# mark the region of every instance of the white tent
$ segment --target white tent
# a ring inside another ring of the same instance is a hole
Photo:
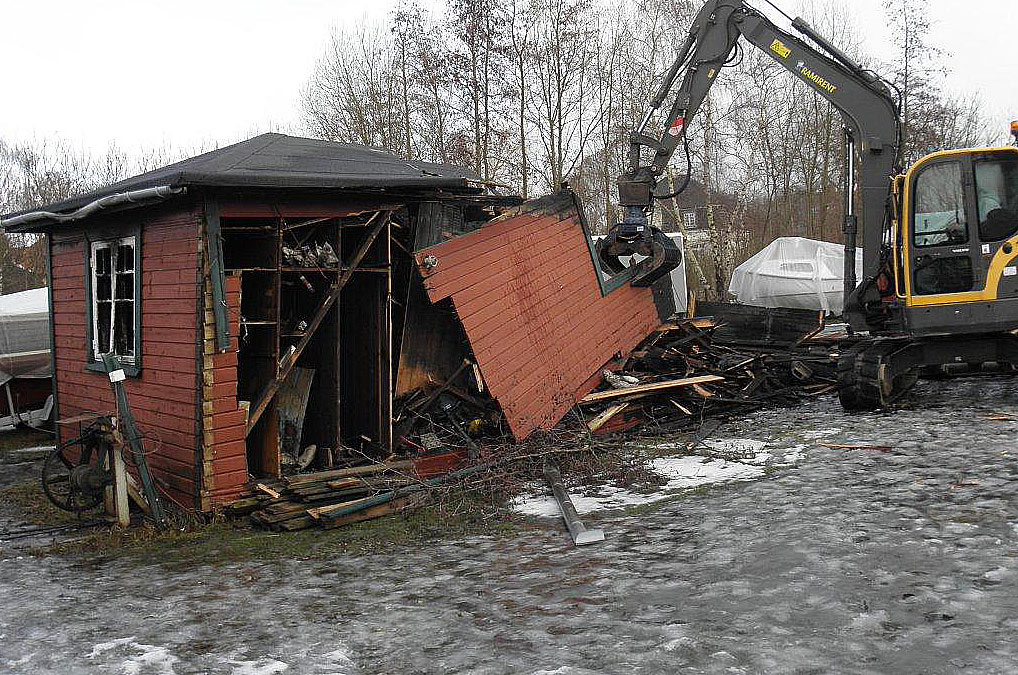
[[[47,378],[51,376],[50,331],[48,304],[48,289],[42,288],[0,296],[0,386],[15,378]]]
[[[783,237],[776,240],[734,270],[729,290],[741,304],[772,308],[779,307],[824,310],[840,315],[843,309],[844,263],[844,249],[842,245],[797,237]],[[862,249],[856,249],[856,267],[857,279],[862,269]]]

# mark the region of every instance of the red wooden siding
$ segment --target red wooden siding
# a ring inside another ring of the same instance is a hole
[[[205,359],[203,407],[203,422],[205,445],[205,491],[213,504],[218,505],[230,502],[247,489],[248,473],[245,436],[247,412],[239,408],[237,393],[237,372],[241,284],[239,276],[227,276],[226,281],[226,301],[229,308],[230,349],[223,353],[215,353],[214,318],[210,310],[205,317]]]
[[[134,227],[142,218],[141,250],[142,366],[140,376],[126,380],[128,397],[142,431],[152,439],[160,439],[161,447],[147,458],[156,481],[163,494],[185,507],[195,506],[196,377],[197,314],[196,277],[198,258],[198,214],[184,206],[180,210],[143,217],[132,211],[103,221],[103,227],[115,226]],[[58,230],[52,237],[51,253],[57,392],[62,419],[89,411],[110,412],[116,408],[107,375],[85,369],[88,353],[86,322],[85,271],[85,237],[80,230],[63,233]],[[77,434],[77,426],[57,425],[63,440]]]
[[[431,302],[451,297],[490,393],[498,400],[515,437],[522,440],[535,429],[551,427],[599,381],[592,377],[618,352],[628,352],[660,323],[650,288],[635,288],[627,284],[602,297],[580,217],[571,196],[565,193],[533,202],[468,234],[418,252],[416,256]],[[420,263],[429,255],[436,256],[439,265],[430,271]]]

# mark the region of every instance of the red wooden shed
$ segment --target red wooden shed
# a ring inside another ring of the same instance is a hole
[[[594,383],[589,379],[615,351],[629,349],[658,322],[650,291],[606,280],[597,266],[580,212],[569,192],[513,211],[520,199],[491,195],[465,171],[449,166],[405,161],[384,151],[353,145],[266,134],[41,209],[6,216],[2,224],[12,231],[46,233],[48,244],[55,389],[58,418],[113,410],[114,402],[99,356],[112,351],[126,369],[129,401],[153,451],[148,459],[158,488],[179,505],[205,511],[237,498],[253,478],[277,476],[313,446],[318,467],[333,466],[343,452],[389,454],[402,436],[392,409],[401,396],[458,375],[466,358],[475,363],[518,438],[553,422]],[[429,254],[441,265],[423,284],[417,264]],[[520,363],[529,354],[533,367],[551,378],[544,388]],[[509,318],[516,329],[500,338],[492,317]],[[519,297],[500,297],[506,287]]]

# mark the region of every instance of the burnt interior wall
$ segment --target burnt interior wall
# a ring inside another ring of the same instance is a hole
[[[310,469],[323,469],[369,454],[381,457],[393,452],[393,402],[412,389],[433,387],[460,369],[470,349],[450,303],[429,303],[412,252],[437,241],[445,241],[477,227],[491,216],[484,205],[412,201],[401,207],[393,204],[334,205],[330,207],[243,204],[223,207],[222,224],[224,267],[230,277],[237,277],[241,290],[238,306],[230,308],[240,325],[237,377],[238,397],[250,412],[285,362],[292,347],[300,342],[323,300],[339,279],[349,276],[337,299],[295,362],[296,368],[313,371],[297,452],[313,444],[320,450]],[[280,438],[287,439],[295,416],[277,406],[294,404],[292,374],[246,434],[248,468],[255,477],[279,475],[292,458],[280,455]],[[334,264],[295,262],[291,250],[328,243],[338,258]],[[378,222],[371,219],[381,208],[390,217],[356,267],[351,262]]]

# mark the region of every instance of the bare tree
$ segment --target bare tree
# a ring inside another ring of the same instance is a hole
[[[303,95],[302,103],[306,126],[312,134],[325,139],[382,147],[398,152],[406,149],[405,136],[408,131],[407,121],[401,112],[404,107],[399,100],[399,82],[392,74],[399,71],[399,61],[391,32],[383,27],[362,22],[347,30],[333,32],[327,51],[318,62]]]

